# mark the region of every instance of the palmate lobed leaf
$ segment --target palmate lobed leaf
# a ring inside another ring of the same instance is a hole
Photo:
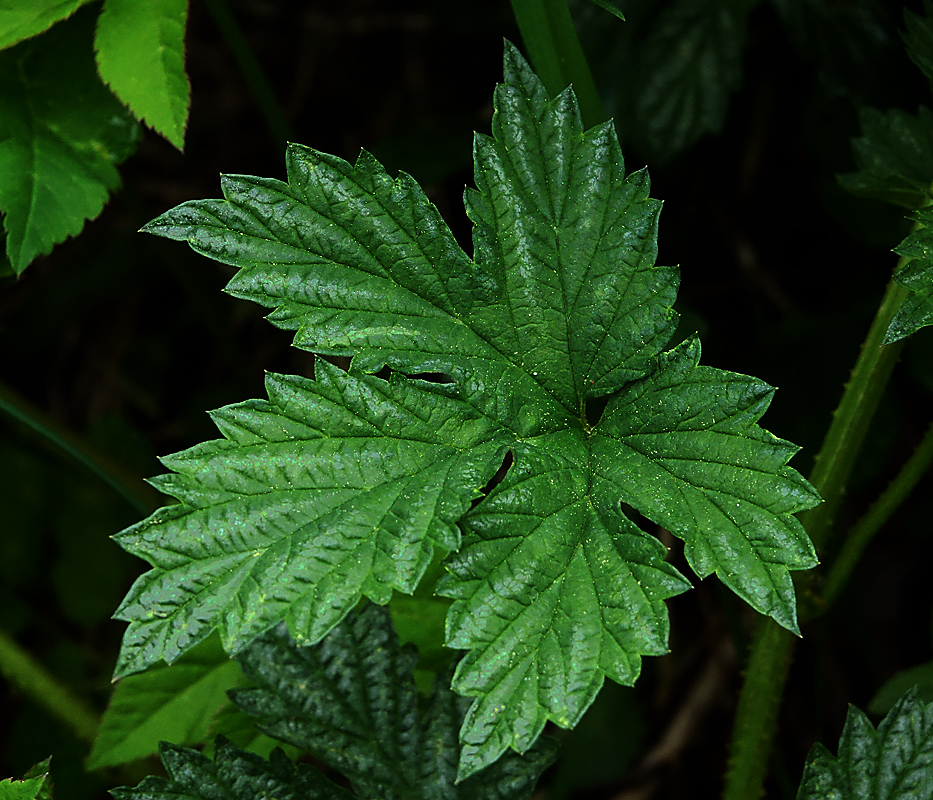
[[[283,618],[298,641],[317,642],[364,596],[384,605],[394,590],[412,593],[436,551],[451,553],[439,592],[455,600],[447,618],[447,645],[468,650],[453,679],[456,691],[476,699],[462,728],[461,778],[493,762],[508,747],[527,750],[548,719],[571,727],[593,699],[606,676],[630,685],[639,673],[641,657],[667,651],[666,600],[690,585],[664,558],[665,548],[622,513],[623,501],[685,541],[687,562],[701,578],[714,573],[755,608],[796,632],[795,600],[788,570],[813,567],[816,554],[793,513],[819,502],[814,489],[785,464],[797,449],[756,426],[774,391],[760,380],[699,365],[699,344],[694,338],[665,353],[676,323],[677,269],[655,265],[659,202],[650,198],[646,172],[627,175],[611,123],[584,132],[572,91],[552,100],[512,45],[506,45],[505,83],[497,88],[491,136],[475,137],[476,187],[464,196],[474,228],[474,259],[467,258],[419,187],[405,174],[394,180],[365,152],[355,165],[294,144],[287,152],[288,182],[242,176],[223,178],[224,200],[187,202],[145,226],[149,232],[188,242],[196,251],[240,269],[227,291],[273,308],[270,321],[295,333],[295,345],[326,356],[353,356],[349,373],[317,359],[314,379],[268,376],[269,397],[214,412],[224,437],[164,460],[173,472],[155,485],[180,500],[116,537],[155,568],[138,580],[116,616],[130,622],[117,672],[122,675],[177,656],[217,627],[227,648],[236,653]],[[503,480],[475,505],[508,451],[514,460]],[[595,426],[586,417],[599,397],[607,404]],[[441,372],[451,383],[429,383],[409,376]],[[385,366],[394,371],[389,382],[370,375]]]

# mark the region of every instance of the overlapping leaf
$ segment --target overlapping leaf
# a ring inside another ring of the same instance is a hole
[[[933,795],[933,704],[925,705],[912,690],[895,704],[876,730],[863,712],[851,705],[839,743],[838,755],[834,756],[821,744],[817,743],[810,751],[797,796],[798,800],[824,800],[830,798],[841,800],[925,800]]]
[[[263,636],[237,659],[256,688],[234,691],[234,702],[259,721],[264,732],[315,754],[323,763],[349,777],[357,796],[378,800],[496,800],[518,800],[529,797],[541,773],[552,762],[556,749],[554,740],[542,740],[523,756],[510,754],[485,771],[457,784],[458,741],[457,733],[469,702],[455,694],[439,679],[423,713],[418,712],[418,694],[412,676],[418,654],[410,647],[401,648],[386,610],[371,605],[349,616],[315,647],[296,647],[283,625]]]
[[[468,650],[453,681],[458,692],[476,699],[463,724],[461,778],[494,761],[508,747],[527,750],[547,720],[573,726],[608,676],[626,684],[636,680],[642,655],[666,652],[668,623],[663,601],[690,585],[665,559],[663,546],[621,512],[623,501],[683,539],[689,565],[701,577],[714,573],[755,608],[796,631],[794,597],[788,571],[814,565],[814,550],[792,513],[817,503],[815,491],[785,464],[796,449],[756,426],[774,390],[756,379],[699,366],[695,339],[664,353],[675,326],[676,269],[655,265],[659,203],[650,198],[646,173],[627,175],[611,124],[583,131],[572,91],[551,101],[524,61],[509,45],[490,136],[475,138],[476,186],[465,198],[474,229],[474,259],[466,256],[416,184],[405,174],[394,180],[365,152],[355,165],[293,144],[287,152],[288,182],[235,175],[223,178],[224,200],[187,202],[147,225],[146,231],[188,242],[196,251],[240,268],[227,291],[273,308],[270,321],[295,333],[295,345],[328,356],[353,356],[348,374],[318,358],[315,380],[269,376],[269,399],[230,407],[214,414],[224,437],[164,460],[173,473],[156,484],[181,501],[119,535],[119,542],[154,565],[133,588],[117,615],[130,622],[118,670],[124,674],[177,655],[218,627],[226,646],[236,652],[283,618],[298,641],[317,642],[364,596],[384,604],[395,590],[412,593],[436,550],[452,553],[439,592],[454,599],[448,618],[448,645]],[[481,503],[474,504],[509,450],[515,463]],[[386,365],[394,372],[389,382],[370,375]],[[427,372],[449,383],[418,381]],[[597,401],[608,403],[597,423]]]
[[[923,327],[933,324],[933,208],[925,207],[910,215],[918,224],[913,232],[907,236],[895,250],[897,254],[911,259],[896,270],[894,277],[897,282],[908,288],[911,292],[894,316],[886,332],[884,342],[888,344],[910,335]]]
[[[27,2],[6,2],[0,5],[0,49],[6,48],[46,30],[56,23],[70,16],[77,9],[91,0],[31,0]]]
[[[98,216],[110,193],[120,184],[116,165],[134,150],[138,125],[97,78],[91,50],[93,18],[83,11],[37,38],[22,43],[0,53],[0,206],[7,235],[6,251],[14,271],[20,274],[36,256],[48,253],[53,246],[81,230],[86,220]]]

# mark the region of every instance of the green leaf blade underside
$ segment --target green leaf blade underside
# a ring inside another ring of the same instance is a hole
[[[243,680],[240,670],[224,651],[216,637],[212,637],[170,666],[157,665],[143,674],[129,676],[117,686],[104,716],[88,760],[88,769],[96,769],[125,763],[157,753],[159,742],[163,740],[183,745],[200,744],[207,739],[214,716],[228,702],[226,692]]]
[[[646,172],[626,175],[616,135],[608,124],[584,131],[572,91],[551,100],[513,46],[506,45],[504,83],[496,89],[492,136],[475,136],[475,187],[464,195],[473,230],[474,258],[464,255],[436,210],[408,175],[394,180],[365,152],[355,165],[295,144],[287,152],[288,181],[225,175],[222,200],[186,202],[148,224],[145,231],[189,243],[197,252],[239,268],[227,291],[271,308],[270,321],[295,333],[295,345],[321,355],[352,357],[349,374],[318,358],[315,380],[270,376],[268,401],[251,401],[213,415],[225,438],[164,460],[173,473],[155,484],[181,501],[118,536],[121,545],[152,563],[116,615],[130,622],[118,668],[121,675],[176,656],[217,627],[227,648],[236,653],[283,618],[298,642],[318,642],[363,597],[384,605],[395,591],[413,593],[435,552],[450,555],[438,592],[454,600],[447,617],[447,646],[468,651],[457,668],[454,689],[476,700],[464,719],[461,780],[493,762],[509,747],[522,752],[532,745],[547,720],[572,727],[607,677],[630,685],[637,677],[642,656],[666,653],[668,624],[664,601],[690,586],[664,559],[664,547],[622,513],[622,500],[685,540],[690,564],[702,578],[714,572],[752,606],[797,631],[789,571],[815,565],[813,548],[791,515],[819,501],[811,486],[785,465],[796,449],[756,426],[773,390],[756,380],[699,366],[695,341],[664,353],[676,325],[677,269],[655,265],[659,202],[650,198]],[[587,401],[604,396],[609,404],[597,426],[587,422]],[[504,478],[476,503],[508,451],[514,459]],[[444,375],[451,383],[427,383],[408,376]],[[389,382],[370,375],[386,365],[393,371]]]
[[[190,89],[184,65],[184,40],[188,8],[187,0],[106,0],[97,25],[95,48],[100,76],[121,100],[131,109],[135,116],[169,140],[179,150],[183,149],[190,99]]]
[[[160,746],[160,756],[170,778],[146,777],[136,788],[118,788],[110,791],[115,800],[229,800],[254,800],[258,798],[275,798],[279,800],[353,800],[354,795],[331,782],[319,771],[305,764],[294,764],[279,750],[274,750],[268,760],[240,749],[222,737],[217,740],[213,762],[197,751],[163,742]]]
[[[92,19],[85,10],[71,19],[56,25],[47,33],[0,53],[0,206],[7,235],[6,252],[14,271],[19,275],[36,257],[49,253],[55,245],[80,232],[86,220],[98,216],[110,193],[121,184],[116,166],[135,149],[138,125],[98,79],[90,51]]]
[[[839,743],[838,755],[834,756],[821,744],[814,745],[808,757],[797,796],[798,800],[823,800],[831,797],[840,800],[925,800],[933,794],[933,704],[927,705],[918,699],[915,691],[910,691],[895,704],[876,729],[863,712],[851,705]]]
[[[519,800],[530,796],[541,773],[553,761],[557,743],[545,738],[524,755],[510,754],[489,769],[457,784],[458,732],[469,702],[451,692],[445,680],[438,680],[423,712],[419,713],[413,670],[418,657],[412,647],[401,648],[386,610],[370,605],[352,613],[315,647],[297,647],[282,626],[264,635],[237,658],[255,687],[234,692],[234,702],[257,719],[262,730],[318,757],[324,764],[348,777],[359,797],[387,800],[495,800]]]
[[[910,217],[920,224],[893,250],[899,255],[911,259],[895,271],[894,279],[911,292],[896,313],[885,334],[884,343],[889,344],[904,338],[933,323],[933,207],[927,207],[918,210]]]

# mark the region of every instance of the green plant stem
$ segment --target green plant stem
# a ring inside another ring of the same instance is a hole
[[[140,477],[127,475],[103,456],[96,454],[91,446],[72,433],[64,430],[56,423],[7,386],[0,384],[0,411],[28,428],[60,451],[69,456],[118,493],[139,514],[146,516],[158,505],[156,493],[148,487]]]
[[[61,683],[41,664],[4,632],[0,630],[0,671],[9,683],[68,727],[79,740],[90,743],[94,740],[100,719],[89,706],[66,686]]]
[[[895,478],[850,531],[829,572],[822,596],[826,607],[830,607],[840,594],[863,552],[874,536],[910,493],[933,462],[933,423],[931,423],[919,445]]]
[[[511,0],[512,8],[530,58],[535,69],[551,96],[555,97],[568,86],[572,85],[579,103],[584,125],[588,128],[605,121],[607,117],[594,80],[575,29],[566,0]]]
[[[825,549],[830,537],[832,525],[857,456],[901,349],[902,342],[886,346],[881,343],[889,323],[909,292],[891,279],[889,283],[826,435],[809,479],[825,500],[820,506],[801,514],[801,519],[819,553]],[[761,796],[778,714],[795,638],[768,618],[761,618],[756,628],[749,656],[749,662],[738,703],[723,796],[723,800],[757,800]],[[798,589],[807,582],[798,580]]]
[[[250,46],[224,0],[205,0],[205,4],[233,56],[262,115],[268,130],[277,146],[284,148],[285,144],[294,138],[290,126],[273,90]]]

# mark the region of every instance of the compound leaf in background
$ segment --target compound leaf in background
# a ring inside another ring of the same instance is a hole
[[[227,656],[217,637],[211,637],[170,666],[159,665],[143,674],[130,676],[116,686],[88,760],[88,768],[95,769],[125,763],[157,753],[160,740],[190,745],[204,742],[208,735],[213,718],[228,702],[226,691],[243,681],[238,665]]]
[[[460,779],[492,763],[509,747],[523,753],[549,720],[572,727],[595,697],[606,676],[628,685],[638,677],[642,655],[666,653],[668,624],[664,600],[689,588],[658,539],[623,514],[623,502],[684,540],[687,561],[700,578],[714,573],[753,607],[796,633],[795,599],[789,572],[816,564],[815,550],[793,514],[820,501],[814,489],[786,464],[797,448],[756,426],[774,391],[760,380],[699,365],[699,343],[694,338],[665,353],[676,326],[677,269],[655,265],[659,202],[650,198],[646,172],[626,175],[617,136],[609,122],[584,132],[572,90],[552,100],[514,47],[506,45],[505,83],[496,89],[492,136],[476,135],[476,189],[466,192],[467,213],[474,224],[474,259],[464,254],[432,204],[408,175],[394,180],[365,152],[354,165],[296,144],[287,149],[288,181],[225,175],[223,200],[189,201],[155,219],[145,230],[188,243],[198,252],[239,268],[227,291],[272,308],[270,322],[295,332],[295,345],[318,354],[353,357],[347,373],[318,357],[314,379],[269,375],[269,401],[252,401],[214,412],[223,437],[163,460],[174,473],[157,479],[156,486],[179,500],[117,536],[121,545],[151,562],[116,614],[129,623],[117,669],[122,675],[177,656],[216,628],[234,654],[282,619],[300,643],[316,643],[365,596],[380,604],[414,591],[436,554],[450,554],[438,592],[454,600],[447,617],[447,646],[468,651],[457,668],[453,689],[475,700],[463,723]],[[505,464],[504,477],[482,498],[484,488]],[[390,380],[373,376],[387,366]]]
[[[924,207],[910,216],[918,223],[914,230],[893,250],[899,255],[911,259],[895,270],[894,279],[911,291],[893,318],[885,334],[884,343],[889,344],[912,334],[921,328],[933,324],[933,207]]]
[[[820,743],[815,744],[809,753],[796,800],[927,800],[933,795],[933,704],[927,705],[918,699],[915,691],[911,691],[898,701],[876,729],[860,709],[850,706],[839,744],[838,755],[834,756]]]
[[[185,52],[184,41],[188,7],[188,0],[106,0],[97,25],[95,45],[100,76],[139,119],[161,134],[179,149],[183,149],[190,99],[190,88],[184,65]]]
[[[541,773],[555,759],[556,741],[544,738],[522,756],[511,753],[489,768],[457,784],[459,748],[457,734],[470,701],[452,694],[445,680],[436,680],[433,692],[421,714],[412,672],[419,656],[411,645],[401,648],[386,609],[369,605],[351,614],[316,646],[298,647],[290,637],[284,624],[264,635],[237,658],[255,688],[233,690],[233,701],[258,721],[261,729],[271,736],[313,753],[327,766],[347,776],[358,796],[375,800],[521,800],[530,796]]]
[[[160,756],[170,778],[147,777],[136,788],[117,788],[110,791],[115,800],[253,800],[260,798],[274,798],[278,800],[354,800],[354,796],[330,781],[319,771],[305,764],[293,764],[281,750],[274,750],[268,760],[238,748],[223,737],[218,737],[213,762],[197,751],[163,742],[159,745]]]
[[[109,195],[121,183],[115,166],[135,149],[138,125],[98,79],[91,49],[93,15],[81,12],[42,35],[0,53],[0,206],[7,235],[6,251],[14,271],[19,275],[35,257],[50,252],[53,246],[81,230],[86,220],[98,216]]]
[[[862,136],[852,139],[852,149],[858,171],[837,176],[839,183],[847,190],[857,195],[887,202],[914,210],[920,207],[930,195],[930,186],[933,181],[933,112],[921,105],[916,116],[899,109],[893,109],[883,112],[873,108],[862,108],[859,113]]]
[[[0,5],[0,50],[43,32],[56,23],[68,17],[91,0],[15,0],[15,2],[7,2]]]

